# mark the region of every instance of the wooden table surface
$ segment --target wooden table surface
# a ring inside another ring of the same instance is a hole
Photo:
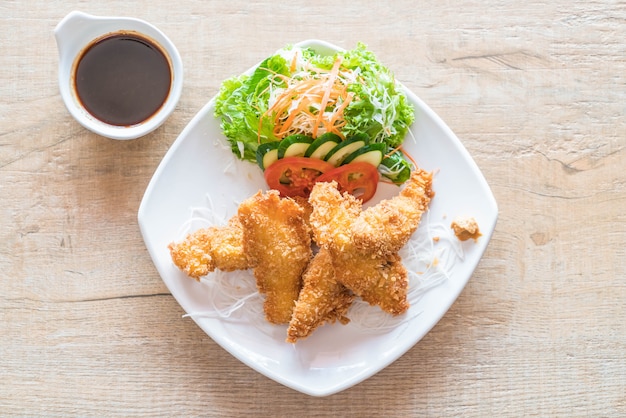
[[[40,1],[2,1],[0,27],[0,415],[57,416],[295,416],[626,416],[626,2],[616,0],[451,2],[447,1],[344,2],[202,1]],[[222,80],[246,69],[283,45],[307,39],[322,39],[349,49],[361,40],[413,91],[435,110],[463,142],[489,182],[500,208],[499,221],[486,253],[462,294],[435,328],[395,363],[361,384],[323,399],[304,395],[260,375],[228,354],[189,319],[168,291],[150,260],[137,224],[138,206],[151,176],[178,134],[218,89]],[[76,9],[99,15],[125,15],[146,19],[164,31],[178,47],[185,65],[184,89],[178,107],[163,126],[145,138],[129,141],[106,140],[82,128],[67,112],[59,95],[54,27],[68,12]]]

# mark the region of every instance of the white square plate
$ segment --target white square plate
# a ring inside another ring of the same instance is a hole
[[[433,187],[436,194],[418,230],[402,253],[404,263],[410,273],[409,312],[394,319],[377,308],[358,303],[347,313],[351,320],[348,325],[334,324],[322,326],[308,338],[294,345],[286,343],[286,326],[267,325],[262,317],[262,299],[254,294],[254,278],[249,270],[223,278],[224,273],[212,273],[200,283],[188,278],[172,264],[167,246],[170,242],[180,240],[185,233],[220,219],[225,220],[235,214],[239,203],[259,190],[267,188],[260,169],[253,163],[238,160],[231,152],[214,113],[214,99],[208,102],[185,128],[164,157],[148,186],[139,209],[138,220],[146,246],[161,277],[176,300],[206,334],[235,357],[255,370],[288,387],[313,396],[326,396],[348,388],[370,377],[397,359],[413,346],[439,321],[466,285],[484,252],[494,230],[498,213],[496,202],[482,174],[460,141],[437,115],[415,95],[405,89],[408,98],[415,108],[415,120],[404,146],[421,168],[435,172]],[[455,216],[473,216],[479,224],[482,234],[478,241],[459,242],[448,227]],[[321,54],[331,54],[341,48],[316,40],[309,40],[296,45],[311,48]],[[370,204],[398,193],[397,186],[382,184]],[[224,288],[230,279],[235,282]]]

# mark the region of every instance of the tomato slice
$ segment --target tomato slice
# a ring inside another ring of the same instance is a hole
[[[317,179],[318,182],[329,182],[335,180],[338,184],[338,189],[342,192],[348,192],[364,202],[366,202],[372,198],[376,192],[379,179],[378,169],[371,164],[366,162],[353,162],[330,170],[321,175]]]
[[[269,187],[273,189],[278,190],[283,197],[294,197],[298,196],[308,198],[313,187],[318,178],[324,173],[334,169],[333,165],[322,160],[304,157],[287,157],[278,160],[266,168],[264,173],[265,179]]]

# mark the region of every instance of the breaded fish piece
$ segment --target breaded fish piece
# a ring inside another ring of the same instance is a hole
[[[243,249],[243,232],[239,219],[235,216],[228,221],[227,225],[204,228],[187,235],[185,239],[178,243],[170,243],[168,247],[174,264],[189,276],[197,280],[215,270],[232,271],[248,268],[248,261]]]
[[[361,203],[350,194],[341,194],[338,190],[335,182],[330,183],[317,183],[313,188],[309,199],[313,207],[310,221],[316,243],[330,252],[336,280],[367,302],[395,315],[405,312],[409,306],[407,300],[407,274],[397,254],[380,255],[371,250],[362,250],[356,247],[353,237],[353,226],[361,214]]]
[[[335,273],[330,252],[322,247],[310,263],[303,276],[303,287],[299,294],[287,332],[287,342],[294,343],[309,336],[314,330],[325,323],[332,323],[338,321],[346,325],[350,320],[345,316],[354,299],[354,294],[335,279]]]
[[[408,241],[419,225],[422,214],[426,211],[434,193],[432,189],[432,173],[417,168],[412,174],[399,194],[388,200],[384,200],[362,212],[352,225],[352,238],[356,247],[364,251],[371,251],[380,256],[391,254],[399,251]]]
[[[303,217],[309,230],[310,230],[310,216],[313,210],[311,205],[308,200],[308,198],[298,196],[294,196],[293,200],[300,205],[303,210]]]
[[[379,306],[384,311],[393,315],[403,314],[410,306],[407,298],[408,282],[408,276],[407,271],[401,261],[401,257],[397,253],[382,257],[372,257],[357,250],[344,253],[336,254],[333,259],[333,264],[336,276],[336,280],[344,285],[371,305]]]
[[[293,309],[301,288],[302,275],[312,257],[310,231],[304,217],[304,209],[292,199],[281,199],[277,191],[271,190],[264,193],[259,192],[241,203],[238,210],[238,216],[243,228],[243,248],[248,260],[249,266],[253,268],[259,291],[265,295],[264,310],[266,318],[270,323],[279,324],[290,322]]]
[[[310,195],[309,200],[313,208],[310,215],[310,222],[314,241],[321,247],[326,247],[335,252],[349,251],[353,249],[352,226],[362,211],[362,203],[352,195],[347,193],[343,194],[338,190],[336,181],[315,184]]]

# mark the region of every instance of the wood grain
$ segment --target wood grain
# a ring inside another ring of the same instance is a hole
[[[30,2],[4,1],[0,6],[0,224],[0,414],[12,416],[334,416],[626,416],[626,9],[626,2],[615,0],[542,2],[538,1],[425,2],[244,2],[165,1],[92,3],[38,0]],[[261,376],[226,353],[188,319],[161,281],[143,244],[136,221],[139,202],[156,167],[181,130],[217,90],[223,79],[246,69],[279,47],[306,39],[322,39],[350,49],[361,40],[450,125],[482,169],[498,201],[501,216],[489,248],[464,292],[437,326],[402,358],[362,384],[327,398],[310,398]],[[103,139],[80,128],[67,112],[58,93],[56,44],[51,31],[64,15],[76,8],[99,15],[117,14],[145,18],[168,34],[181,52],[185,67],[184,89],[179,105],[166,124],[145,138],[126,142]]]

